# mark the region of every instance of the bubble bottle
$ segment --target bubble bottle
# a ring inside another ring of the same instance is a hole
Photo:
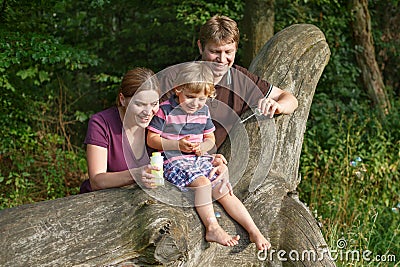
[[[153,152],[151,157],[150,158],[150,163],[152,166],[156,166],[160,169],[158,170],[160,171],[154,170],[151,171],[154,176],[155,174],[155,185],[158,186],[162,186],[164,185],[163,170],[163,157],[161,154],[161,152]]]

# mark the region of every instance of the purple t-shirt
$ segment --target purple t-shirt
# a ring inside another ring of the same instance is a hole
[[[131,168],[135,168],[149,164],[149,157],[145,149],[143,154],[140,159],[136,159],[129,145],[128,140],[123,129],[123,125],[117,107],[112,107],[91,116],[88,125],[88,129],[84,143],[107,148],[107,172],[117,172],[127,170]]]

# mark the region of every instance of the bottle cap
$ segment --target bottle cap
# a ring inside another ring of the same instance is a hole
[[[161,152],[152,152],[152,156],[155,157],[160,157],[161,156]]]

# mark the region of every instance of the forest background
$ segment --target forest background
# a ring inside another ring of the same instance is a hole
[[[396,266],[400,261],[399,213],[400,207],[400,123],[399,108],[400,78],[399,71],[400,37],[400,16],[399,1],[360,1],[368,3],[375,58],[384,87],[386,111],[374,100],[365,83],[364,71],[357,56],[363,52],[355,37],[352,26],[355,18],[352,6],[356,1],[325,0],[267,1],[214,0],[210,1],[195,0],[171,1],[156,0],[142,1],[107,0],[73,1],[61,0],[53,1],[1,0],[0,8],[0,209],[77,194],[80,182],[88,176],[83,142],[89,115],[113,105],[122,75],[130,68],[138,66],[148,67],[157,72],[170,65],[193,60],[198,54],[196,43],[199,26],[214,14],[225,14],[236,20],[242,33],[236,63],[248,67],[249,57],[247,47],[251,45],[248,18],[254,6],[259,10],[265,9],[275,33],[295,23],[310,23],[319,27],[325,34],[332,54],[317,88],[306,129],[300,165],[302,180],[298,188],[300,199],[306,203],[314,214],[331,249],[338,250],[339,241],[345,241],[347,250],[372,251],[374,256],[370,261],[337,259],[338,266]]]

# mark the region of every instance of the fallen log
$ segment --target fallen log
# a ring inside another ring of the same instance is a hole
[[[217,220],[230,234],[241,234],[240,244],[232,249],[204,241],[204,229],[194,209],[190,207],[190,199],[179,194],[168,204],[158,200],[165,194],[174,195],[175,188],[168,186],[148,192],[137,187],[110,189],[17,207],[0,211],[0,266],[141,266],[152,265],[187,266],[336,266],[326,253],[316,259],[289,258],[285,260],[274,255],[272,251],[296,252],[311,251],[318,253],[327,246],[316,221],[306,206],[297,199],[296,190],[300,177],[298,170],[302,143],[309,111],[316,86],[324,68],[329,60],[330,52],[323,33],[313,25],[301,24],[289,27],[278,33],[264,46],[251,65],[250,70],[281,88],[291,92],[299,99],[299,107],[293,114],[280,116],[274,119],[250,120],[244,125],[237,125],[233,131],[230,142],[243,145],[231,149],[228,141],[219,152],[232,156],[229,165],[231,178],[235,183],[235,193],[243,202],[262,232],[269,236],[272,246],[271,253],[266,256],[257,252],[255,246],[249,242],[248,234],[215,203],[216,210],[223,215]],[[234,160],[243,156],[237,151],[247,151],[249,156],[246,163]],[[249,142],[239,142],[247,134]]]

